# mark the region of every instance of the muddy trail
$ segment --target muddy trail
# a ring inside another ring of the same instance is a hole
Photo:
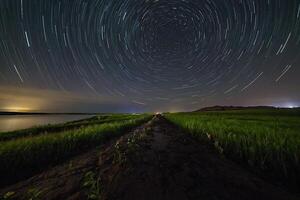
[[[111,141],[99,148],[71,160],[62,165],[53,168],[32,178],[0,190],[1,195],[7,194],[12,199],[29,199],[33,197],[37,199],[58,199],[69,200],[73,199],[130,200],[140,200],[144,199],[151,200],[178,200],[193,199],[222,200],[241,199],[245,200],[262,199],[300,199],[279,188],[268,183],[219,154],[207,141],[199,141],[169,122],[161,116],[155,116],[151,121],[116,140]]]

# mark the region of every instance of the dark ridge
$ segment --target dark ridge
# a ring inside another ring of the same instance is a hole
[[[218,105],[210,107],[205,107],[195,111],[193,112],[198,112],[215,111],[222,111],[239,110],[244,110],[259,109],[263,110],[267,109],[271,110],[286,109],[300,109],[298,108],[281,108],[270,106],[221,106]]]

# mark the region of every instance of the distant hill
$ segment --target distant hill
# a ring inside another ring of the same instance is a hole
[[[256,109],[278,109],[278,108],[270,106],[251,106],[247,107],[239,106],[221,106],[217,105],[217,106],[208,107],[202,108],[198,110],[197,110],[193,112],[198,112],[215,111],[224,111],[235,110],[239,110]]]

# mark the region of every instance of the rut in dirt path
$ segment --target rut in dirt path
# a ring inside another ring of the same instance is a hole
[[[112,200],[116,199],[131,200],[139,200],[144,199],[148,200],[205,199],[220,199],[224,200],[241,199],[245,200],[262,199],[295,199],[286,192],[274,186],[263,181],[234,163],[224,158],[209,144],[205,141],[201,142],[179,129],[164,118],[160,116],[156,116],[152,121],[147,132],[137,136],[131,136],[136,144],[130,144],[131,139],[129,138],[119,141],[120,149],[127,151],[125,158],[124,164],[110,168],[101,174],[104,188],[102,194],[102,199]],[[128,152],[128,145],[135,146],[135,149]]]

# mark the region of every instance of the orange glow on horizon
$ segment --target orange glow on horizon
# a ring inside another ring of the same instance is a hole
[[[33,110],[28,107],[18,106],[10,106],[12,107],[7,107],[3,108],[4,111],[13,112],[28,112]]]

